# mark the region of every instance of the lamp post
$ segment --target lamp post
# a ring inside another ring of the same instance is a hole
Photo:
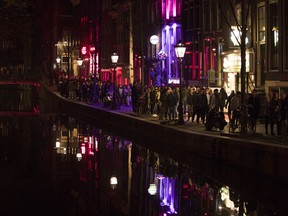
[[[178,124],[182,125],[184,124],[183,111],[183,106],[182,89],[182,67],[183,59],[185,54],[186,48],[185,44],[184,44],[179,41],[178,44],[175,45],[175,51],[179,64],[180,62],[179,68],[180,66],[180,75],[179,79],[180,85],[180,95],[179,106],[178,110],[179,110]]]
[[[78,69],[79,67],[78,75],[81,76],[81,67],[83,63],[83,59],[79,58],[77,60]]]
[[[154,47],[155,45],[155,60],[157,56],[157,45],[159,42],[159,37],[156,35],[152,35],[150,38],[150,42]],[[152,50],[152,54],[153,56],[153,52]]]
[[[112,110],[116,110],[116,68],[119,56],[118,57],[117,53],[113,53],[111,56],[112,65],[114,69],[114,73],[113,77],[114,75],[114,80],[113,93],[112,104],[111,108]]]

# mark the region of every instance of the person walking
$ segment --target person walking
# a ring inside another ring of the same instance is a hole
[[[128,98],[128,94],[127,85],[124,85],[123,88],[123,102],[126,107],[129,106]]]
[[[232,117],[231,119],[230,126],[230,128],[231,126],[233,133],[236,128],[235,123],[236,120],[239,116],[239,114],[241,106],[241,92],[239,91],[237,91],[235,96],[231,99],[231,105],[230,105]]]
[[[225,104],[228,96],[224,88],[222,87],[220,90],[219,96],[220,98],[220,111],[223,112],[224,110]]]
[[[229,122],[230,122],[232,118],[231,113],[232,113],[231,106],[231,102],[232,98],[236,95],[235,94],[234,90],[232,90],[231,93],[227,98],[226,102],[225,107],[228,111],[228,116]]]
[[[174,92],[170,87],[168,88],[167,97],[168,113],[169,120],[175,120],[175,112],[176,114],[175,110],[177,103],[177,99],[175,94],[175,90]]]
[[[137,83],[138,82],[134,82],[131,88],[132,108],[133,112],[137,112],[138,107],[137,105],[139,97],[139,93]]]
[[[206,93],[208,108],[209,111],[211,107],[211,99],[212,93],[213,95],[212,89],[211,89],[207,87],[206,89]]]
[[[172,88],[174,89],[171,88],[176,98],[176,107],[175,105],[174,113],[175,117],[177,117],[178,119],[179,114],[179,110],[178,112],[179,108],[180,93],[180,89],[176,87]],[[183,106],[182,107],[183,109]]]
[[[280,124],[281,118],[280,106],[281,104],[281,98],[279,97],[279,93],[277,92],[275,92],[275,99],[277,104],[276,106],[275,115],[275,119],[276,125],[277,135],[280,136],[281,132]]]
[[[184,85],[180,91],[183,91],[181,92],[182,94],[183,109],[183,113],[186,114],[187,112],[187,102],[188,90],[188,86],[185,85],[185,87]]]
[[[257,91],[254,89],[252,92],[251,96],[248,99],[247,103],[248,109],[248,113],[253,120],[255,125],[256,125],[258,117],[260,110],[260,100],[258,96],[257,95]]]
[[[194,111],[195,99],[195,88],[193,87],[191,87],[188,92],[187,97],[187,112],[188,114],[187,123],[190,119],[191,118],[192,123],[194,119],[193,116]]]
[[[281,139],[284,140],[287,138],[287,123],[288,101],[288,94],[285,92],[283,92],[282,97],[281,95],[279,106],[279,110],[280,116],[278,118],[280,119],[279,128]]]
[[[205,124],[205,120],[206,114],[208,110],[208,103],[207,99],[206,92],[205,88],[202,88],[201,91],[197,97],[197,120],[196,120],[199,125],[199,121],[201,117],[201,119],[202,123]]]
[[[274,125],[276,117],[276,112],[278,104],[278,103],[275,96],[274,91],[273,93],[272,91],[268,93],[266,99],[266,106],[265,123],[265,134],[268,135],[268,125],[270,125],[270,131],[272,136],[274,136]]]
[[[159,87],[155,87],[155,88],[152,95],[153,95],[151,99],[152,102],[153,100],[153,103],[152,116],[157,117],[159,113],[159,104],[160,96],[160,92],[158,88]]]
[[[219,112],[220,108],[220,96],[218,92],[218,89],[214,89],[212,96],[211,94],[210,105],[210,109],[216,111],[214,112]]]
[[[159,115],[159,120],[164,120],[164,117],[166,121],[167,119],[168,106],[167,101],[167,90],[169,90],[165,87],[162,87],[161,91],[160,92],[160,99],[159,103],[160,108]]]

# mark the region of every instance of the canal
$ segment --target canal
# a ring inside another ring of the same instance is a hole
[[[26,89],[25,109],[17,105],[21,100],[23,90],[10,92],[10,97],[1,97],[1,104],[5,103],[1,111],[0,121],[1,125],[1,161],[1,203],[0,207],[1,215],[107,215],[155,216],[160,215],[196,215],[285,215],[285,193],[286,183],[276,182],[272,179],[223,163],[214,164],[215,162],[194,155],[188,160],[182,158],[175,148],[175,156],[168,154],[165,148],[159,142],[144,136],[131,141],[123,134],[118,134],[113,130],[103,127],[81,115],[73,116],[58,110],[43,98],[36,101],[37,89]]]

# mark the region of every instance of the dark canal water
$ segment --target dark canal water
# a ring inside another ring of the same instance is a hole
[[[37,88],[32,88],[14,90],[9,92],[10,97],[1,93],[0,118],[0,148],[1,152],[0,165],[1,172],[0,183],[0,215],[72,215],[110,215],[151,216],[184,215],[190,216],[219,215],[231,216],[235,215],[286,215],[286,211],[283,207],[286,194],[281,194],[281,187],[285,186],[261,176],[242,174],[241,169],[236,170],[228,165],[224,165],[212,171],[210,176],[195,167],[212,167],[209,161],[204,161],[199,158],[194,158],[189,161],[182,161],[166,155],[165,150],[150,147],[152,142],[144,138],[142,143],[136,143],[128,140],[120,134],[115,134],[97,126],[97,122],[88,122],[79,116],[75,117],[49,109],[49,105],[45,99],[37,100]],[[22,100],[25,91],[25,104]],[[224,177],[219,176],[219,169]],[[231,175],[227,178],[228,169]],[[260,183],[255,188],[255,182]]]

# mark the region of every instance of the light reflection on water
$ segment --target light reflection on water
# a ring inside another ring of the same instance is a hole
[[[250,215],[258,212],[259,215],[272,213],[272,210],[259,201],[252,199],[251,196],[243,195],[231,187],[200,173],[195,171],[192,165],[177,161],[160,153],[136,144],[119,136],[111,134],[94,126],[81,123],[77,120],[66,116],[55,121],[56,125],[56,130],[54,134],[54,140],[62,140],[60,148],[66,149],[65,153],[61,149],[57,149],[58,156],[69,159],[67,153],[71,155],[75,159],[77,153],[81,153],[83,158],[79,162],[79,167],[78,177],[81,184],[92,185],[91,190],[95,189],[100,204],[99,208],[105,216],[121,209],[123,215],[128,212],[132,215],[175,215],[179,214],[184,215],[237,215],[241,214]],[[116,177],[118,184],[111,187],[109,184],[111,177]],[[151,186],[156,191],[156,193],[151,193]],[[273,215],[278,215],[274,211]],[[104,206],[100,205],[106,202]]]

